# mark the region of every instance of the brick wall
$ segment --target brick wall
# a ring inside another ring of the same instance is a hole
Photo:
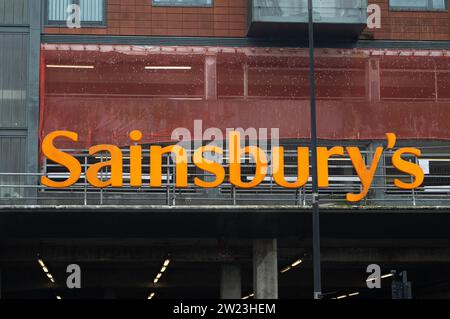
[[[214,7],[210,8],[166,7],[155,7],[151,5],[151,0],[108,0],[107,15],[108,28],[84,28],[80,29],[54,28],[46,28],[45,33],[82,34],[134,35],[186,36],[206,36],[229,37],[244,37],[246,34],[246,0],[214,0]]]
[[[136,35],[184,36],[246,37],[246,0],[214,0],[214,8],[153,7],[150,0],[108,0],[107,17],[107,28],[93,28],[71,29],[54,27],[45,29],[45,33],[80,34]],[[382,28],[374,31],[366,30],[362,36],[366,38],[398,40],[450,40],[450,12],[389,11],[389,0],[369,0],[369,3],[376,3],[380,5],[382,10]]]
[[[442,12],[437,11],[433,12],[413,11],[389,11],[389,0],[369,0],[369,3],[375,3],[379,4],[382,10],[382,20],[381,25],[382,27],[374,32],[367,32],[365,33],[370,34],[376,39],[405,40],[450,40],[450,14],[448,11]]]

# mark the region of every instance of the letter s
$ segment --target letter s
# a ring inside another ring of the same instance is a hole
[[[42,176],[41,181],[42,185],[54,188],[63,188],[68,187],[72,185],[77,182],[80,177],[81,173],[81,166],[78,160],[74,157],[68,154],[57,149],[54,145],[54,140],[58,137],[65,137],[73,141],[78,141],[78,137],[77,133],[72,132],[68,131],[56,131],[47,135],[44,139],[42,143],[42,150],[44,155],[50,160],[67,168],[70,174],[68,179],[62,182],[56,182],[50,179],[45,176]]]
[[[400,148],[393,154],[392,161],[393,166],[400,171],[410,175],[414,177],[414,181],[410,183],[406,183],[396,178],[394,181],[395,186],[402,189],[413,189],[419,187],[423,183],[424,179],[424,173],[420,166],[418,165],[402,159],[402,155],[406,153],[415,155],[417,157],[421,156],[421,151],[416,148]]]
[[[214,153],[216,154],[223,155],[223,149],[216,146],[211,145],[207,145],[199,148],[194,152],[193,159],[194,163],[198,168],[203,170],[209,173],[212,173],[215,177],[215,181],[204,181],[197,177],[194,178],[194,182],[197,186],[205,188],[214,188],[218,186],[223,183],[225,176],[225,170],[222,165],[209,159],[204,158],[203,155],[204,152]]]

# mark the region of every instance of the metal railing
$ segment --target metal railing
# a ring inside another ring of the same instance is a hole
[[[129,149],[123,149],[123,187],[119,188],[110,187],[101,189],[91,186],[86,179],[84,173],[92,163],[108,160],[107,154],[90,157],[87,150],[66,150],[79,160],[82,167],[82,173],[79,180],[70,188],[53,189],[39,184],[40,177],[44,175],[53,180],[64,180],[70,175],[64,168],[57,164],[44,160],[41,173],[0,173],[0,205],[19,205],[31,203],[39,205],[223,205],[284,205],[309,206],[311,202],[311,180],[303,187],[296,189],[288,189],[278,186],[275,182],[269,166],[268,174],[258,186],[250,189],[236,188],[229,182],[227,156],[226,152],[220,161],[226,172],[225,182],[218,187],[211,189],[200,188],[194,184],[194,178],[209,179],[214,177],[200,170],[192,163],[188,163],[188,187],[178,189],[175,185],[176,168],[171,155],[164,155],[162,169],[163,174],[161,187],[151,187],[149,174],[150,168],[150,150],[143,150],[143,183],[141,187],[130,187],[129,160]],[[320,189],[320,205],[331,205],[346,206],[350,205],[369,206],[450,206],[450,146],[427,146],[418,148],[422,150],[422,155],[419,160],[411,156],[410,161],[416,161],[425,172],[425,181],[419,188],[412,190],[403,190],[394,186],[394,179],[398,178],[406,182],[413,177],[395,170],[391,163],[391,158],[394,150],[385,150],[379,164],[368,195],[360,202],[350,203],[345,199],[348,192],[359,193],[362,189],[361,182],[348,157],[332,157],[329,161],[329,187]],[[297,154],[295,148],[285,149],[285,171],[286,181],[293,182],[297,177]],[[245,158],[241,164],[243,181],[252,181],[255,166],[251,159]],[[360,150],[368,164],[373,156],[370,148]],[[98,179],[103,180],[109,179],[110,173],[107,169],[99,173]],[[188,150],[188,154],[192,154],[192,150]]]
[[[314,13],[313,16],[314,22],[333,23],[362,23],[367,18],[367,0],[313,0]],[[308,8],[307,4],[307,0],[249,0],[249,8],[252,8],[252,19],[259,21],[285,21],[303,23],[307,21]]]

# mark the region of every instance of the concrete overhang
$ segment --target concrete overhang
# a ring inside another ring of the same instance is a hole
[[[1,206],[0,211],[0,237],[5,238],[113,238],[117,237],[124,238],[194,237],[201,238],[235,237],[254,238],[282,237],[310,238],[312,225],[310,207],[285,206],[113,206]],[[321,210],[321,230],[323,238],[450,238],[450,207],[430,207],[374,206],[369,207],[343,206],[323,206]]]

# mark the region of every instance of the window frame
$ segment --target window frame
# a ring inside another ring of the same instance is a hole
[[[443,8],[434,8],[431,6],[432,2],[432,0],[428,0],[428,6],[426,7],[422,7],[404,6],[400,6],[392,5],[392,0],[389,0],[389,10],[392,11],[411,11],[415,12],[419,11],[426,12],[448,12],[448,1],[444,1],[445,7]]]
[[[102,21],[81,21],[81,27],[92,27],[96,28],[107,27],[107,14],[108,0],[103,0],[103,17]],[[45,1],[44,18],[45,26],[48,27],[59,27],[66,26],[66,20],[49,20],[49,1],[47,0]],[[71,4],[78,4],[81,2],[78,0],[70,0]]]
[[[214,7],[214,0],[211,0],[211,4],[207,4],[203,5],[199,4],[179,3],[178,4],[176,0],[166,0],[169,2],[165,3],[156,3],[155,0],[151,0],[151,5],[155,7],[177,7],[196,8],[210,8]],[[185,1],[189,1],[191,0],[187,0]]]

